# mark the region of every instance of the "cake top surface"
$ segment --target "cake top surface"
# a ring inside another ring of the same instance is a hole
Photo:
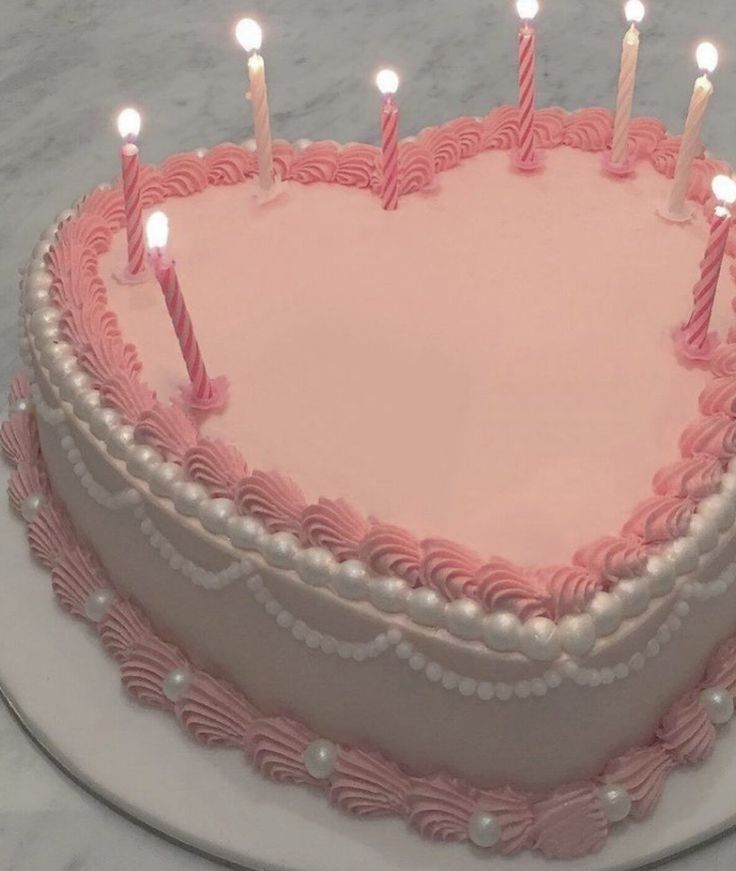
[[[232,390],[226,411],[203,422],[202,434],[239,447],[251,470],[276,470],[296,481],[307,503],[345,497],[362,515],[409,530],[417,537],[451,538],[486,558],[497,553],[525,566],[569,561],[579,546],[621,530],[637,504],[651,496],[653,473],[678,457],[680,435],[698,415],[698,396],[708,376],[676,363],[669,331],[686,316],[708,230],[704,217],[682,227],[665,223],[655,214],[670,186],[655,158],[674,157],[662,130],[645,146],[662,152],[638,163],[635,177],[616,182],[600,173],[600,155],[563,146],[547,151],[545,172],[526,177],[510,171],[507,152],[488,150],[424,183],[425,190],[403,197],[398,212],[384,213],[370,192],[339,185],[290,183],[284,197],[260,207],[246,185],[215,187],[166,201],[179,277],[211,375],[227,374]],[[139,349],[145,379],[163,402],[174,396],[186,375],[156,281],[132,288],[116,286],[110,277],[124,255],[124,231],[118,231],[100,269],[124,336]],[[716,328],[728,324],[730,289],[724,276],[714,319]],[[336,146],[323,142],[311,147],[315,174]],[[302,496],[286,485],[277,495],[299,513]]]

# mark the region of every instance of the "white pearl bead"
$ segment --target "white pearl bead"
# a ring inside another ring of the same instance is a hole
[[[531,659],[542,661],[550,661],[556,659],[561,650],[557,627],[553,621],[544,617],[535,617],[525,622],[522,626],[520,635],[521,639],[521,649]]]
[[[561,645],[566,652],[574,656],[582,656],[588,653],[594,646],[596,639],[596,634],[594,620],[588,613],[579,615],[567,615],[561,619],[558,628]]]
[[[172,490],[173,484],[182,479],[183,473],[181,467],[174,463],[168,462],[162,462],[157,465],[152,472],[149,480],[151,489],[154,494],[164,497],[169,496]]]
[[[599,794],[600,800],[609,822],[614,823],[620,822],[628,816],[630,812],[632,803],[630,795],[627,790],[622,787],[615,785],[606,785],[600,788]]]
[[[514,614],[503,612],[495,612],[484,617],[482,623],[482,633],[485,644],[490,648],[502,652],[519,650],[521,624],[519,620]]]
[[[698,505],[696,517],[701,516],[713,521],[719,531],[725,531],[733,524],[736,513],[736,506],[732,497],[728,494],[719,493],[721,494],[714,494],[702,500]]]
[[[338,571],[338,566],[331,552],[324,548],[315,547],[301,549],[295,556],[294,567],[302,579],[307,583],[313,586],[323,586],[328,584],[334,573]]]
[[[40,357],[42,364],[48,369],[55,360],[68,357],[73,358],[73,349],[68,343],[62,342],[47,345],[41,352]]]
[[[56,359],[52,362],[49,368],[50,379],[55,385],[60,386],[63,381],[71,374],[78,371],[78,366],[76,361],[73,356],[64,356]]]
[[[725,724],[732,718],[734,711],[734,702],[732,697],[728,690],[723,687],[717,686],[704,689],[700,695],[700,701],[712,723],[719,725]]]
[[[437,592],[427,587],[420,587],[409,592],[407,610],[412,620],[421,625],[433,627],[440,625],[445,610],[445,602]]]
[[[100,589],[90,594],[84,602],[84,608],[85,616],[92,622],[97,623],[101,621],[115,602],[115,593],[109,589]]]
[[[623,608],[620,600],[611,594],[601,591],[595,594],[588,607],[588,612],[593,619],[597,634],[601,636],[607,636],[616,631],[620,625],[623,615]]]
[[[38,285],[34,285],[25,291],[24,305],[27,313],[30,314],[39,309],[50,306],[50,296],[48,288]]]
[[[186,481],[180,481],[172,485],[172,495],[174,504],[177,511],[183,515],[192,517],[197,516],[200,503],[207,498],[207,493],[204,487],[194,482]]]
[[[349,560],[336,567],[334,582],[335,591],[344,598],[355,600],[361,600],[367,596],[370,582],[368,573],[363,563],[357,560]]]
[[[55,307],[50,305],[35,310],[31,316],[29,322],[30,331],[36,336],[43,332],[49,325],[57,325],[60,319],[60,311]]]
[[[178,668],[169,672],[166,676],[163,682],[162,689],[164,694],[169,701],[176,703],[185,694],[190,682],[190,674],[184,669]]]
[[[668,555],[674,560],[677,574],[685,574],[694,570],[698,566],[699,552],[697,544],[690,536],[683,536],[673,541],[668,550]]]
[[[203,500],[199,505],[198,515],[201,523],[208,531],[218,535],[225,533],[226,529],[227,520],[235,514],[235,505],[231,499],[223,498],[210,499]]]
[[[162,462],[162,457],[155,449],[147,445],[136,445],[128,452],[127,463],[127,467],[131,474],[139,478],[148,479],[155,467]]]
[[[228,535],[235,546],[246,549],[258,549],[266,538],[266,532],[262,523],[254,517],[248,516],[234,515],[227,519],[226,527]]]
[[[621,603],[624,616],[629,618],[640,615],[648,606],[650,599],[649,587],[646,578],[636,578],[621,581],[614,587],[613,594]]]
[[[23,287],[27,294],[34,289],[41,289],[47,291],[51,288],[53,281],[51,273],[43,267],[39,268],[34,266],[27,272],[23,280]]]
[[[484,612],[478,603],[470,599],[459,599],[449,603],[445,609],[445,620],[448,631],[459,638],[470,639],[476,639],[480,637]]]
[[[288,569],[292,568],[294,564],[294,559],[300,548],[299,543],[295,536],[287,532],[278,532],[265,538],[262,547],[262,553],[267,562],[274,567]]]
[[[106,440],[114,428],[120,424],[120,416],[114,409],[101,407],[95,410],[90,416],[90,429],[93,435],[102,440]]]
[[[699,551],[702,554],[708,553],[716,547],[719,539],[719,531],[718,526],[715,520],[705,515],[698,514],[694,514],[691,518],[689,523],[688,534],[694,538],[698,545]]]
[[[337,758],[337,748],[331,741],[324,739],[318,739],[309,744],[305,750],[303,756],[303,762],[308,773],[315,779],[326,779],[333,773]]]
[[[88,421],[91,417],[101,406],[101,400],[98,390],[84,390],[78,393],[74,399],[73,408],[76,415],[83,420]]]
[[[403,580],[393,577],[381,577],[372,579],[369,586],[370,600],[377,609],[384,611],[394,613],[404,610],[408,597],[409,588]]]
[[[20,397],[9,405],[9,414],[20,413],[27,413],[31,411],[32,407],[31,401],[25,397]]]
[[[28,495],[21,503],[20,507],[20,511],[23,518],[27,523],[31,523],[44,505],[46,501],[43,495],[36,493]]]
[[[80,391],[89,389],[91,384],[91,378],[86,374],[77,368],[63,379],[59,387],[61,398],[67,401],[72,401]]]
[[[106,441],[108,452],[114,457],[118,459],[124,459],[134,442],[134,430],[132,426],[126,425],[122,425],[113,428],[110,433]]]
[[[646,571],[652,595],[661,596],[668,594],[673,589],[675,580],[675,567],[673,561],[665,558],[659,555],[655,555],[648,558]]]
[[[468,824],[468,836],[471,842],[476,846],[482,848],[491,848],[497,844],[501,836],[501,827],[497,818],[494,814],[481,810],[477,810],[470,818]]]

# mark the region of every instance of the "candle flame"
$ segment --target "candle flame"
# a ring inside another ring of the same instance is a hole
[[[530,21],[534,19],[538,13],[540,8],[539,0],[516,0],[516,6],[517,12],[520,18],[525,21]]]
[[[152,213],[146,221],[146,240],[149,249],[162,249],[167,245],[169,233],[169,221],[167,216],[164,212],[159,210]]]
[[[696,49],[696,61],[700,70],[705,73],[713,73],[717,67],[719,57],[717,48],[711,42],[701,42]]]
[[[117,120],[117,125],[120,135],[124,139],[135,139],[139,135],[141,127],[141,117],[138,111],[131,107],[125,107],[119,114]]]
[[[399,76],[394,70],[386,68],[381,70],[377,73],[375,81],[378,89],[383,95],[394,94],[397,92],[399,84]]]
[[[624,12],[626,20],[630,23],[638,24],[643,20],[645,13],[645,7],[642,0],[629,0],[625,5]]]
[[[245,51],[250,52],[259,50],[262,43],[262,30],[259,24],[254,20],[249,18],[245,18],[238,21],[235,30],[235,35],[237,40]]]
[[[728,175],[716,175],[712,181],[712,190],[717,200],[727,205],[732,205],[736,200],[736,181]]]

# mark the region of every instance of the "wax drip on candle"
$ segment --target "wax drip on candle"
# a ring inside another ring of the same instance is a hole
[[[631,174],[633,167],[628,148],[628,136],[633,103],[640,37],[637,25],[643,20],[645,8],[641,0],[628,0],[623,11],[629,27],[623,39],[614,124],[611,149],[603,155],[603,169],[611,175],[622,176]]]
[[[382,170],[381,189],[382,205],[385,210],[395,210],[398,206],[399,193],[398,174],[398,144],[399,112],[395,97],[399,84],[399,77],[393,69],[381,69],[376,76],[376,85],[383,97],[383,104],[381,118],[382,148]]]
[[[227,400],[227,380],[223,377],[213,379],[209,378],[180,285],[174,261],[169,256],[167,249],[169,233],[169,222],[165,212],[157,211],[151,214],[146,223],[146,238],[157,281],[160,285],[173,327],[178,340],[190,382],[182,391],[186,403],[190,409],[196,412],[215,412],[223,409]]]
[[[146,268],[142,216],[142,202],[140,188],[140,175],[139,152],[136,141],[141,129],[141,117],[139,112],[131,107],[126,107],[119,114],[117,120],[118,131],[123,141],[120,154],[121,160],[121,171],[127,242],[127,259],[121,268],[115,270],[114,277],[120,284],[136,284],[146,280],[148,274]]]
[[[512,164],[516,169],[527,172],[536,170],[542,165],[543,155],[534,148],[535,88],[535,68],[536,34],[532,23],[539,11],[539,0],[517,0],[516,5],[517,12],[522,21],[519,33],[518,64],[519,88],[519,119],[518,146],[512,155]]]
[[[712,183],[712,190],[717,200],[706,249],[700,268],[700,277],[693,289],[693,303],[689,319],[674,331],[674,337],[677,353],[686,362],[702,365],[709,360],[719,341],[717,335],[708,331],[727,241],[732,222],[731,208],[736,200],[736,182],[728,175],[716,175]]]
[[[702,148],[701,137],[705,116],[713,91],[713,86],[709,77],[718,66],[718,50],[711,42],[703,42],[698,45],[696,52],[696,62],[702,74],[696,79],[681,140],[673,183],[667,203],[659,211],[660,216],[669,221],[676,222],[686,222],[692,219],[693,210],[686,202],[693,162]]]
[[[254,19],[245,18],[238,21],[235,30],[235,37],[244,50],[249,53],[248,70],[250,87],[248,97],[251,103],[256,144],[259,186],[262,194],[269,194],[275,183],[269,110],[264,61],[259,53],[262,43],[262,29]]]

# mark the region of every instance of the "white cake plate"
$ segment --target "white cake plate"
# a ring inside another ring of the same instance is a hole
[[[461,845],[437,845],[422,840],[397,819],[359,820],[341,814],[308,788],[275,784],[262,778],[238,758],[239,751],[206,749],[193,743],[170,715],[143,708],[125,697],[117,668],[88,626],[63,612],[51,594],[49,574],[30,559],[21,521],[0,508],[0,552],[4,561],[0,589],[0,690],[31,736],[72,778],[115,809],[184,846],[239,867],[285,871],[345,871],[351,869],[422,871],[544,871],[563,866],[530,853],[507,859]],[[590,858],[563,863],[570,871],[607,871],[637,867],[687,849],[736,824],[736,730],[728,727],[721,734],[713,757],[702,766],[669,776],[662,802],[648,822],[617,825],[603,851]],[[2,493],[7,474],[2,470]]]

